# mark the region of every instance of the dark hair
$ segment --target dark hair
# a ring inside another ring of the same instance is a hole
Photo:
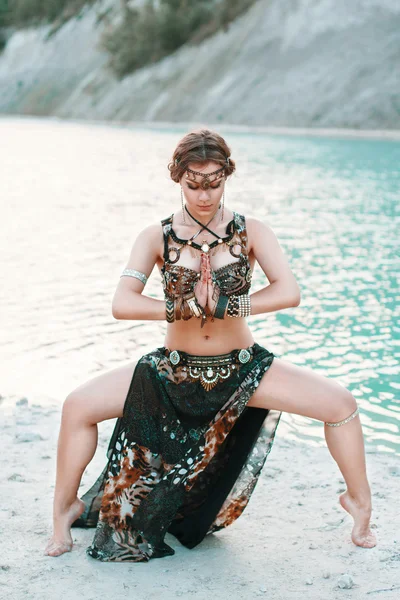
[[[215,162],[225,167],[225,177],[231,175],[236,169],[235,163],[230,157],[230,149],[223,138],[215,132],[205,129],[199,129],[188,133],[180,140],[175,150],[171,161],[168,166],[172,180],[178,183],[188,167],[189,163],[201,164],[211,161]],[[227,158],[229,158],[229,164],[227,164]]]

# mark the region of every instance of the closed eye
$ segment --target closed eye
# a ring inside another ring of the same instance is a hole
[[[189,185],[188,184],[188,188],[192,190],[197,190],[200,188],[198,187],[193,187]],[[219,185],[213,186],[209,186],[213,189],[216,189],[220,187],[221,185],[221,183],[217,184]]]

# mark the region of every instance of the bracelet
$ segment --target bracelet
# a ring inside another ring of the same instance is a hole
[[[166,303],[166,320],[170,323],[179,320],[188,320],[194,316],[197,318],[202,318],[202,326],[207,318],[204,308],[198,303],[196,298],[192,292],[187,295],[179,296],[174,299],[166,297],[165,301]]]
[[[249,294],[247,293],[248,294],[243,294],[239,296],[239,312],[241,317],[245,317],[250,316],[251,312],[251,303]]]
[[[174,301],[174,310],[175,320],[180,320],[184,317],[182,317],[182,312],[181,307],[182,309],[182,303],[178,301],[180,300],[175,298]]]
[[[125,268],[120,276],[120,278],[124,276],[128,276],[133,277],[139,279],[145,285],[148,279],[148,278],[145,274],[134,269],[126,268]]]
[[[230,317],[239,317],[239,296],[233,294],[229,296],[229,300],[226,315]]]
[[[184,296],[180,296],[178,300],[178,305],[181,311],[182,319],[186,321],[192,318],[193,314],[187,300]]]
[[[166,319],[168,323],[174,322],[175,318],[174,301],[168,298],[167,297],[165,301],[166,303]]]
[[[227,316],[234,317],[245,317],[250,316],[251,312],[251,303],[249,294],[243,294],[239,296],[234,294],[232,294],[229,299],[227,310]]]
[[[193,297],[189,299],[188,298],[187,302],[192,313],[195,317],[199,318],[201,315],[202,314],[199,306],[197,302],[196,301],[195,297]]]
[[[182,296],[182,302],[186,307],[186,311],[190,311],[190,315],[189,317],[194,316],[197,318],[201,318],[204,312],[204,308],[199,304],[195,295],[192,291],[187,294]]]
[[[224,319],[225,314],[225,310],[227,306],[229,301],[229,297],[224,295],[220,294],[217,304],[214,310],[213,317],[216,318],[220,319]]]

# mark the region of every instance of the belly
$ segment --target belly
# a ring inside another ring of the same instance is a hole
[[[241,348],[245,348],[252,345],[254,340],[245,318],[229,318],[222,320],[215,319],[213,323],[209,320],[201,329],[199,319],[193,318],[187,321],[180,320],[168,325],[168,330],[165,338],[164,345],[171,350],[181,350],[191,354],[202,355],[214,355],[226,353],[234,349]]]

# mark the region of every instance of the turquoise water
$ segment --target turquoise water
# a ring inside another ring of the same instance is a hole
[[[0,120],[0,137],[8,142],[0,146],[3,185],[0,239],[4,283],[0,292],[1,325],[0,360],[0,393],[11,398],[25,396],[36,402],[59,399],[60,404],[68,392],[88,378],[138,357],[163,342],[165,322],[117,322],[111,315],[111,299],[137,233],[142,227],[180,209],[179,187],[170,180],[166,167],[176,143],[188,129],[184,127],[125,127],[46,120],[4,118]],[[269,222],[276,234],[302,290],[300,306],[249,318],[255,339],[280,357],[336,379],[353,392],[360,406],[366,444],[381,451],[400,452],[400,421],[398,343],[398,315],[400,142],[338,139],[227,131],[220,127],[237,162],[237,172],[227,184],[226,203],[230,208]],[[281,435],[319,445],[324,444],[322,422],[285,413],[280,425]],[[162,298],[159,274],[155,269],[146,287],[148,295]],[[268,282],[258,266],[254,273],[254,292]]]

